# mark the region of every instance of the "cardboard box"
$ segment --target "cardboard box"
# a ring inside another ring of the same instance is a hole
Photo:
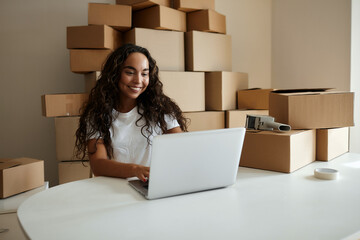
[[[80,117],[59,117],[55,118],[55,125],[56,147],[56,157],[58,161],[79,160],[81,160],[74,156],[74,151],[75,147],[76,137],[75,135],[79,125],[79,121]]]
[[[205,98],[206,110],[229,110],[236,109],[236,94],[238,90],[248,88],[248,73],[230,72],[205,72]]]
[[[171,0],[116,0],[116,4],[124,5],[128,5],[132,6],[133,11],[137,11],[138,10],[147,8],[158,5],[169,7],[172,7]]]
[[[100,49],[116,49],[121,45],[122,37],[120,32],[106,25],[95,25],[91,26],[75,26],[67,27],[67,48],[70,49],[82,48],[93,49],[91,48]]]
[[[44,185],[44,161],[30,158],[17,158],[15,159],[0,159],[0,198],[6,198],[10,196],[30,190]]]
[[[132,25],[131,21],[132,17],[132,11],[131,6],[96,3],[88,3],[88,25],[108,25],[121,31],[125,31],[130,29]]]
[[[202,72],[178,72],[164,71],[160,71],[159,74],[160,80],[163,84],[163,90],[165,94],[176,102],[182,111],[190,112],[193,111],[205,111],[205,74]]]
[[[81,108],[88,98],[88,94],[84,93],[80,93],[78,94],[50,94],[42,96],[42,110],[43,116],[49,117],[70,116],[75,116],[80,115]]]
[[[254,89],[249,89],[239,90],[237,93],[237,99],[238,109],[242,109],[261,110],[268,110],[269,108],[269,98],[270,92],[274,90],[275,89],[266,89],[252,88]]]
[[[189,119],[188,131],[190,132],[195,131],[203,131],[208,130],[223,129],[225,126],[225,112],[223,111],[204,111],[200,112],[185,112],[183,113],[184,117]]]
[[[276,121],[282,123],[290,125],[292,129],[307,129],[326,128],[345,127],[354,125],[353,115],[354,93],[350,92],[341,92],[329,91],[325,89],[295,89],[291,90],[278,90],[270,93],[269,102],[269,115],[275,118]]]
[[[106,60],[108,56],[112,51],[112,50],[105,49],[107,50],[93,49],[71,49],[70,52],[70,68],[72,72],[77,73],[84,73],[98,71],[102,70],[103,64],[105,64]]]
[[[193,30],[209,32],[220,33],[226,34],[226,16],[219,13],[213,10],[205,9],[207,10],[201,10],[188,13],[187,14],[186,19],[187,25],[187,31],[191,31]]]
[[[60,162],[58,165],[59,180],[59,184],[62,184],[74,181],[91,178],[92,176],[90,165],[88,161],[68,161],[66,162]]]
[[[232,71],[232,49],[231,36],[222,34],[196,31],[190,31],[185,33],[185,50],[186,48],[185,57],[185,67],[187,71]]]
[[[243,147],[240,162],[240,166],[280,172],[290,173],[314,161],[316,152],[315,146],[316,142],[316,130],[306,130],[296,131],[292,130],[292,131],[280,133],[271,131],[247,131],[246,133]]]
[[[153,29],[168,30],[173,30],[177,31],[186,32],[186,13],[167,7],[158,5],[153,7],[134,12],[132,21],[134,27],[147,28]]]
[[[251,115],[268,115],[268,110],[229,110],[227,111],[226,112],[226,128],[230,128],[245,127],[246,123],[246,118],[248,114]]]
[[[203,9],[215,9],[215,0],[195,0],[197,1],[191,0],[174,0],[174,8],[185,12],[190,12]]]
[[[101,72],[99,71],[95,71],[97,72],[93,72],[84,74],[85,86],[85,91],[86,93],[90,93],[90,92],[95,86],[97,81],[100,77]]]
[[[146,48],[150,51],[151,55],[156,61],[160,71],[184,71],[185,67],[184,44],[184,32],[158,30],[139,28],[135,28],[125,33],[125,43],[132,43]]]
[[[328,161],[333,159],[349,151],[349,130],[348,126],[343,128],[321,129],[316,129],[316,160],[324,161]]]

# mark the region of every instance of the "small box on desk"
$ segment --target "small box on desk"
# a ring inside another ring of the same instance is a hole
[[[76,49],[80,48],[87,49],[116,49],[121,45],[122,37],[120,32],[106,25],[95,25],[91,26],[73,26],[67,27],[67,49]]]
[[[201,10],[188,13],[187,12],[186,20],[187,26],[186,24],[187,30],[187,31],[191,31],[193,30],[218,33],[226,34],[226,16],[219,13],[213,10],[205,9],[206,10]]]
[[[226,112],[226,128],[230,128],[245,127],[246,125],[246,119],[248,114],[251,115],[268,115],[268,110],[229,110],[227,111]]]
[[[0,198],[6,198],[10,196],[30,190],[44,185],[44,161],[30,158],[17,158],[15,159],[0,159]]]
[[[223,129],[225,126],[225,112],[223,111],[204,111],[200,112],[185,112],[183,113],[184,117],[189,119],[190,120],[189,124],[188,129],[189,132],[194,131],[203,131],[208,130]]]
[[[343,128],[321,129],[316,129],[316,160],[324,161],[328,161],[333,159],[349,151],[349,130],[348,126]]]
[[[205,72],[205,88],[206,110],[229,110],[236,109],[236,94],[238,90],[248,88],[248,73],[231,72]]]
[[[190,31],[185,33],[185,39],[186,53],[185,51],[186,60],[185,62],[187,71],[232,71],[232,39],[230,35],[215,33],[195,31]]]
[[[247,131],[246,133],[240,161],[240,166],[260,169],[281,172],[290,173],[314,161],[315,161],[316,149],[316,130],[292,130],[292,131],[280,133],[271,131]]]
[[[92,174],[89,161],[66,161],[62,162],[59,162],[58,166],[59,180],[59,184],[62,184],[74,181],[91,178]]]
[[[150,52],[152,56],[156,61],[160,71],[184,71],[185,67],[184,40],[184,32],[158,30],[141,28],[135,28],[125,33],[124,38],[124,43],[130,43],[138,45],[147,48]]]
[[[269,98],[270,92],[274,90],[275,89],[261,89],[255,88],[253,89],[249,89],[239,90],[237,93],[237,99],[238,109],[261,110],[265,110],[269,109]]]
[[[76,138],[75,134],[79,126],[79,121],[80,117],[56,117],[55,120],[55,126],[56,148],[56,157],[58,161],[78,160],[80,159],[75,158],[74,153]]]
[[[132,10],[130,6],[122,5],[118,5],[98,3],[88,3],[88,25],[108,25],[112,27],[121,31],[125,31],[130,29],[132,25],[131,21],[132,17]]]
[[[354,99],[354,92],[345,92],[329,91],[326,89],[292,89],[290,90],[277,90],[270,93],[269,100],[269,115],[275,118],[276,122],[278,122],[290,125],[292,129],[310,129],[325,128],[346,127],[354,125],[353,115]]]
[[[98,71],[102,70],[103,64],[105,64],[105,62],[108,56],[112,51],[113,50],[103,49],[71,49],[70,52],[70,68],[72,72],[77,73],[86,73],[91,72]]]
[[[185,12],[190,12],[199,10],[204,9],[215,9],[215,0],[195,0],[197,1],[191,0],[174,0],[174,8]]]
[[[186,32],[186,13],[167,7],[157,5],[159,6],[154,6],[149,8],[134,12],[133,15],[133,26],[135,27],[155,29],[164,30],[172,30],[177,31]]]
[[[77,94],[48,94],[42,96],[42,108],[43,116],[49,117],[70,116],[77,116],[81,114],[80,111],[83,105],[88,99],[88,94],[84,93]]]
[[[193,111],[205,111],[205,78],[203,72],[182,72],[164,71],[160,71],[159,74],[160,80],[163,84],[163,90],[165,94],[176,102],[182,111],[188,112]]]
[[[172,7],[172,1],[170,0],[116,0],[116,4],[123,5],[129,5],[131,6],[133,11],[135,11],[147,8],[154,6],[159,5],[167,7]]]

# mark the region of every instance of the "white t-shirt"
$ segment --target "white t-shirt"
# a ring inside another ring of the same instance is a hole
[[[136,123],[136,121],[140,118],[140,114],[138,113],[137,106],[130,111],[126,113],[121,113],[113,109],[113,114],[115,114],[116,118],[113,122],[110,129],[111,141],[113,149],[114,156],[114,160],[125,163],[130,163],[148,166],[150,165],[151,147],[148,143],[147,138],[142,135],[141,128],[144,124],[146,120],[142,119]],[[179,126],[177,120],[168,115],[165,115],[165,120],[168,130]],[[151,142],[154,136],[163,134],[162,129],[158,125],[152,124],[153,132],[150,138]],[[97,137],[95,134],[92,138]],[[146,134],[146,131],[142,131]]]

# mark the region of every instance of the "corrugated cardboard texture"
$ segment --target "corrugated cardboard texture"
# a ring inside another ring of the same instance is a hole
[[[172,7],[171,0],[116,0],[116,4],[123,5],[130,5],[132,6],[132,10],[135,11],[142,9],[148,8],[153,6],[158,5],[169,7]]]
[[[160,79],[163,84],[163,89],[164,93],[176,102],[182,111],[190,112],[193,111],[205,111],[205,74],[202,72],[180,72],[160,71],[159,75]]]
[[[231,110],[236,109],[236,95],[238,90],[248,88],[248,73],[230,72],[205,72],[205,98],[206,110]]]
[[[302,92],[298,93],[294,92],[288,93],[276,93],[274,92],[270,93],[269,104],[269,115],[275,118],[277,122],[288,124],[294,129],[305,129],[328,128],[354,126],[353,113],[353,109],[354,93],[348,92],[333,92],[329,91],[321,92],[310,92]]]
[[[316,134],[315,130],[306,130],[302,131],[293,131],[281,133],[277,133],[272,131],[247,131],[245,137],[240,163],[240,166],[255,168],[274,171],[289,173],[294,171],[314,161],[316,152],[315,145],[316,144],[315,140]]]
[[[185,12],[190,12],[203,9],[215,9],[215,0],[195,0],[197,1],[191,0],[174,0],[174,8]]]
[[[0,198],[5,198],[29,190],[42,186],[44,183],[44,161],[35,159],[27,158],[19,158],[15,159],[0,159]],[[8,165],[11,162],[16,163],[12,166]],[[1,165],[6,165],[5,167]]]
[[[132,43],[147,48],[150,52],[152,56],[157,62],[160,71],[185,71],[184,38],[184,32],[158,30],[139,28],[135,28],[125,33],[125,43]]]
[[[75,143],[76,139],[75,134],[77,129],[78,129],[80,117],[59,117],[55,118],[55,125],[56,147],[56,156],[58,161],[78,160],[80,159],[75,158],[74,153]]]
[[[85,73],[97,71],[101,71],[104,64],[108,56],[112,51],[112,50],[105,49],[107,50],[95,49],[71,49],[70,52],[70,68],[72,72],[77,73]]]
[[[95,25],[93,26],[79,26],[67,27],[67,48],[70,49],[84,48],[93,49],[91,48],[100,49],[114,49],[118,48],[121,44],[121,33],[118,31],[106,25]]]
[[[349,151],[349,130],[348,126],[343,128],[323,129],[316,129],[316,160],[324,161],[328,161],[333,159]]]
[[[122,5],[105,4],[97,3],[88,3],[88,25],[108,25],[122,31],[131,29],[131,25],[132,11],[130,6]]]
[[[232,39],[230,35],[226,35],[222,34],[205,32],[195,31],[189,31],[185,33],[185,38],[186,50],[185,54],[186,58],[186,71],[232,71]]]
[[[196,11],[188,13],[187,14],[186,20],[187,24],[187,31],[191,31],[193,30],[209,32],[220,33],[226,34],[226,16],[216,12],[216,11],[211,10],[208,9],[204,10]]]
[[[148,8],[143,10],[137,11],[133,13],[133,26],[136,27],[155,29],[169,30],[173,30],[177,31],[186,32],[186,13],[170,8],[162,6],[153,6],[155,7]]]
[[[67,162],[60,162],[58,166],[59,176],[59,184],[61,184],[79,180],[91,178],[91,170],[89,162],[75,161],[69,161]]]
[[[47,117],[72,116],[76,116],[80,115],[80,110],[84,103],[88,98],[88,94],[84,93],[81,94],[57,94],[43,95],[42,98],[43,111],[43,115]]]
[[[265,110],[269,110],[269,95],[272,90],[273,92],[273,89],[249,89],[245,90],[241,90],[237,92],[237,108],[240,109]]]
[[[245,127],[247,114],[252,115],[268,115],[268,110],[228,110],[230,111],[226,111],[226,128],[230,128]]]
[[[223,129],[225,126],[225,112],[221,111],[205,111],[203,112],[184,112],[184,117],[190,119],[190,125],[188,126],[188,130],[189,132],[194,131],[203,131],[208,130]]]

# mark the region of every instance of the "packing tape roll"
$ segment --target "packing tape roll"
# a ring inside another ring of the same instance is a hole
[[[337,179],[339,175],[339,172],[337,170],[329,168],[316,168],[314,171],[314,176],[319,179],[332,180]]]

